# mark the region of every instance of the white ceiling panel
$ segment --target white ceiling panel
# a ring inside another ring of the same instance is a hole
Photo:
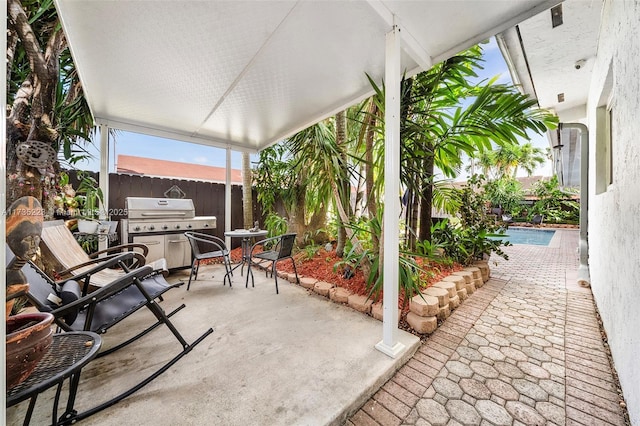
[[[421,63],[441,60],[556,3],[550,0],[384,1],[292,1],[167,1],[55,0],[93,113],[97,121],[118,128],[217,146],[228,146],[241,150],[259,150],[373,93],[364,73],[371,74],[380,84],[384,71],[384,40],[395,12],[403,36],[411,47],[428,55]],[[416,72],[417,66],[413,56],[403,55],[403,69]]]

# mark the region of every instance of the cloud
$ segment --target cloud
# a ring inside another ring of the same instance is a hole
[[[208,161],[207,157],[203,156],[198,156],[193,159],[193,160],[195,163],[204,164],[208,163]]]

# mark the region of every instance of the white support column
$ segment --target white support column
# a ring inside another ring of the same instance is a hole
[[[225,186],[225,226],[224,231],[231,231],[231,194],[232,190],[231,183],[231,148],[227,146],[226,153]],[[231,247],[231,237],[225,237],[225,243],[227,247]]]
[[[400,90],[401,74],[400,67],[401,57],[399,28],[394,24],[392,29],[386,36],[385,91],[385,172],[384,208],[383,227],[384,231],[383,252],[383,339],[374,347],[394,359],[406,347],[398,341],[398,324],[399,314],[398,310],[399,244],[399,227],[398,218],[400,214],[400,201],[399,197],[400,177]]]
[[[104,202],[100,207],[99,220],[109,220],[109,158],[110,154],[109,149],[109,129],[107,125],[101,123],[100,128],[100,163],[99,186],[102,191]],[[99,250],[105,250],[108,246],[108,238],[99,238],[98,245]]]

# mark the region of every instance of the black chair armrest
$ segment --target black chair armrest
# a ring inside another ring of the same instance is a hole
[[[221,252],[227,251],[227,247],[223,240],[218,237],[211,235],[202,233],[192,232],[186,232],[185,236],[194,240],[205,244],[212,245],[218,251],[223,251]]]

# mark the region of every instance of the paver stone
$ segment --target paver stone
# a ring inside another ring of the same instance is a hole
[[[463,276],[462,278],[461,276],[453,274],[443,278],[442,279],[441,281],[450,282],[452,282],[456,284],[456,289],[459,290],[464,289],[466,285],[466,281]]]
[[[458,384],[444,377],[436,377],[433,382],[432,385],[437,392],[442,395],[448,399],[458,399],[462,398],[463,392]]]
[[[369,313],[371,309],[371,306],[374,302],[370,299],[367,300],[367,297],[362,295],[355,295],[355,294],[348,297],[348,303],[350,307],[358,311],[365,313]]]
[[[542,416],[535,410],[531,407],[521,402],[517,401],[508,401],[505,405],[506,410],[513,416],[513,418],[527,425],[536,426],[542,426],[546,424],[546,419]]]
[[[310,277],[301,277],[300,280],[300,285],[308,289],[313,289],[315,285],[318,280],[314,278]]]
[[[448,306],[449,298],[448,291],[440,288],[434,287],[430,287],[421,292],[424,294],[438,298],[439,307]]]
[[[437,326],[437,317],[433,316],[428,317],[420,316],[413,312],[408,312],[406,319],[409,324],[416,332],[424,334],[431,333],[436,330]]]
[[[417,295],[412,298],[410,302],[410,311],[420,316],[427,317],[432,317],[438,315],[439,302],[437,297],[432,296],[425,294]]]
[[[351,291],[345,288],[341,287],[335,287],[331,289],[330,288],[329,295],[330,299],[335,302],[338,303],[348,303],[348,297],[353,294],[352,293]]]
[[[483,383],[475,379],[461,378],[458,384],[465,393],[471,396],[476,399],[490,399],[492,394],[488,387]]]
[[[446,425],[450,418],[448,413],[444,406],[431,399],[422,399],[417,403],[416,408],[421,418],[425,419],[426,421],[435,426],[442,426]]]
[[[455,419],[461,423],[465,425],[480,425],[482,418],[473,406],[461,400],[449,400],[446,405],[446,408],[449,414]]]
[[[489,400],[480,400],[474,405],[479,414],[486,420],[498,426],[507,426],[511,425],[513,420],[512,416],[508,413],[506,409],[494,402]]]
[[[456,284],[452,282],[444,281],[438,281],[431,286],[433,287],[441,288],[447,291],[450,298],[457,296],[457,293]]]
[[[313,291],[314,289],[314,292],[320,295],[327,297],[329,296],[329,292],[334,286],[333,284],[326,282],[322,281],[318,281],[314,286]]]

